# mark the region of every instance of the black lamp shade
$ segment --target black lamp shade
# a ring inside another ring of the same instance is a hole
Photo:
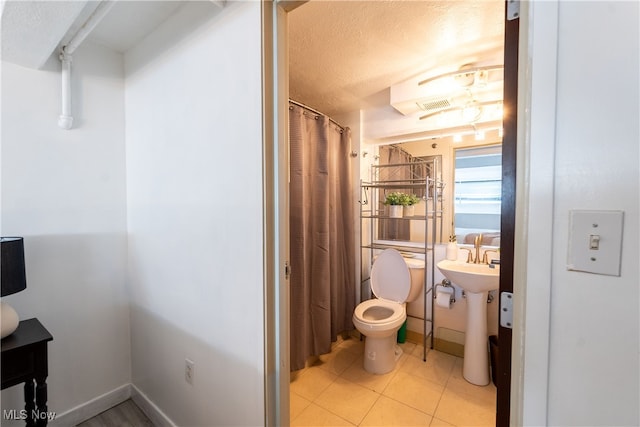
[[[1,262],[0,266],[1,272],[1,297],[23,291],[26,287],[26,277],[24,251],[24,242],[22,237],[0,237],[1,251]]]

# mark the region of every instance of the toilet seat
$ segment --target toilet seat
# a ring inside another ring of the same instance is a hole
[[[406,302],[411,290],[411,278],[409,268],[405,260],[397,250],[393,249],[386,249],[378,256],[373,264],[371,271],[371,288],[374,295],[381,299],[402,303]]]
[[[388,326],[394,326],[394,324],[400,322],[401,325],[406,318],[406,313],[404,305],[399,303],[382,299],[372,299],[363,302],[356,306],[354,313],[355,318],[364,323],[372,328],[384,328]]]
[[[376,331],[393,330],[400,327],[406,319],[406,310],[404,304],[411,290],[411,279],[409,269],[403,257],[397,250],[387,249],[376,258],[371,271],[371,285],[372,291],[377,298],[365,301],[357,305],[354,311],[354,323],[358,323],[360,327],[370,331]]]

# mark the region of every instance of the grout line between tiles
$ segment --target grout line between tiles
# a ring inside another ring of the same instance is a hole
[[[350,383],[363,387],[374,392],[377,396],[371,407],[366,412],[356,425],[361,425],[366,418],[375,406],[380,400],[382,396],[395,401],[403,405],[408,403],[395,399],[384,394],[390,385],[399,374],[402,366],[410,361],[409,357],[416,357],[413,351],[405,351],[389,379],[379,390],[375,390],[356,381],[345,378],[346,373],[357,363],[363,363],[363,351],[362,347],[354,347],[353,343],[349,344],[344,344],[348,340],[343,340],[340,344],[335,347],[334,352],[345,351],[352,353],[358,353],[358,356],[345,368],[338,374],[329,370],[333,375],[332,380],[311,400],[301,395],[296,394],[315,405],[320,407],[350,424],[354,425],[353,423],[333,411],[317,404],[317,399],[339,378]],[[435,384],[441,387],[441,390],[434,408],[432,414],[409,405],[410,407],[431,417],[430,425],[438,421],[449,422],[441,417],[436,417],[436,414],[441,405],[445,393],[452,384],[452,379],[458,363],[457,358],[447,370],[446,380],[442,383],[425,378],[419,375],[415,375],[410,371],[403,371],[403,373],[415,378]],[[328,369],[318,365],[312,365],[301,370],[296,378],[299,379],[313,369]],[[421,363],[428,363],[423,361],[420,356]],[[300,417],[299,413],[296,418]],[[290,421],[294,422],[295,418]]]

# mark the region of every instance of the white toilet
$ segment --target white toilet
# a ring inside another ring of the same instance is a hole
[[[377,298],[362,302],[354,309],[353,322],[358,331],[366,337],[365,342],[364,369],[368,372],[376,374],[384,374],[393,370],[398,359],[403,352],[396,344],[396,336],[397,332],[406,320],[406,303],[415,300],[423,289],[424,281],[424,260],[412,258],[405,259],[396,249],[385,249],[374,261],[371,272],[371,287],[374,294]]]

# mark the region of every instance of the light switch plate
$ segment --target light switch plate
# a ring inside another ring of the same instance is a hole
[[[623,211],[605,211],[573,210],[570,213],[569,242],[567,266],[568,270],[615,276],[620,276],[620,271],[623,229]]]

